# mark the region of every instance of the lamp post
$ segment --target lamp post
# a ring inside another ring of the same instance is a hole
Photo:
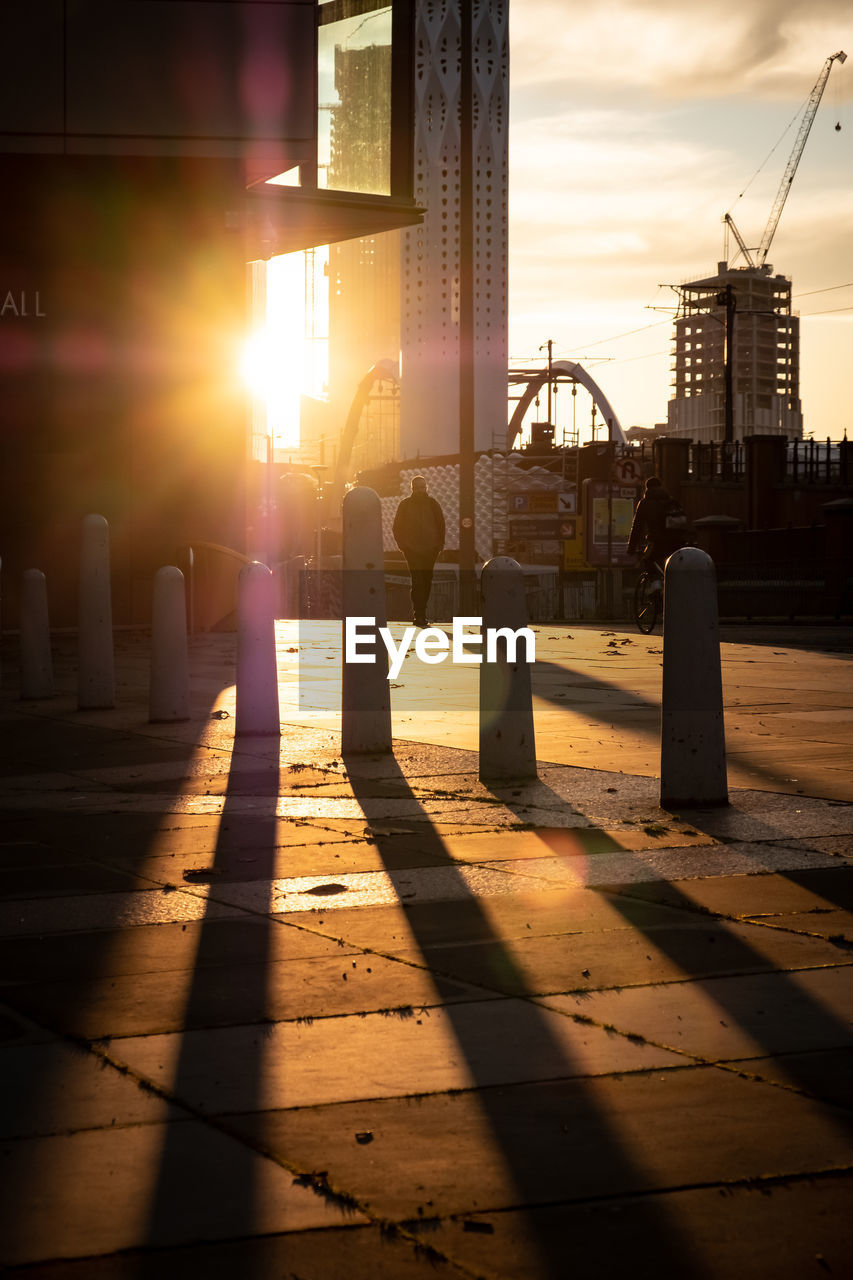
[[[725,305],[726,313],[724,336],[724,444],[729,445],[733,444],[734,428],[733,422],[734,412],[733,371],[734,335],[734,322],[736,307],[736,299],[733,287],[729,282],[717,296],[718,305]]]
[[[459,0],[460,39],[460,208],[459,261],[459,565],[460,609],[463,614],[475,614],[475,559],[476,555],[474,461],[475,431],[474,346],[473,107],[473,4]]]

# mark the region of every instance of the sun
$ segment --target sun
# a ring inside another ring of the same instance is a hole
[[[300,409],[303,396],[323,398],[326,392],[328,311],[327,276],[321,251],[314,250],[310,253],[296,252],[274,258],[264,264],[262,322],[245,340],[240,361],[242,378],[253,398],[252,417],[257,431],[271,436],[274,450],[298,449],[300,444]]]

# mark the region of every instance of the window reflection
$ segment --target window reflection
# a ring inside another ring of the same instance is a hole
[[[332,189],[383,195],[391,193],[391,90],[392,10],[390,4],[365,4],[363,0],[334,0],[320,6],[318,41],[318,185]]]

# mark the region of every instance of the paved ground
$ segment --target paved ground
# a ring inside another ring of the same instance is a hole
[[[233,637],[204,635],[192,642],[193,720],[180,726],[146,723],[147,639],[118,633],[119,704],[113,711],[76,711],[72,639],[57,637],[58,696],[35,704],[17,699],[14,647],[4,646],[0,867],[0,1039],[3,1185],[0,1200],[0,1263],[29,1276],[74,1280],[192,1276],[288,1280],[398,1280],[435,1275],[521,1280],[598,1277],[783,1278],[853,1275],[853,1108],[853,981],[852,634],[849,628],[731,629],[723,649],[731,806],[673,814],[659,809],[656,776],[661,637],[583,626],[539,628],[535,686],[539,781],[491,789],[477,781],[475,669],[404,667],[394,690],[395,755],[341,760],[336,717],[336,625],[279,626],[281,743],[253,739],[234,750]]]

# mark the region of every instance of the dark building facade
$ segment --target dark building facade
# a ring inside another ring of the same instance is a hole
[[[0,43],[6,52],[0,97],[0,543],[7,626],[14,626],[19,573],[32,566],[46,572],[53,623],[74,625],[79,527],[84,516],[96,511],[110,521],[116,622],[146,621],[153,573],[187,545],[206,540],[243,551],[256,489],[239,359],[250,307],[247,263],[280,253],[409,224],[418,219],[410,194],[411,24],[409,2],[380,5],[363,0],[208,3],[204,0],[34,0],[0,8]],[[394,10],[390,186],[382,196],[318,184],[317,32],[353,11]],[[268,179],[285,174],[290,185],[268,185]]]

